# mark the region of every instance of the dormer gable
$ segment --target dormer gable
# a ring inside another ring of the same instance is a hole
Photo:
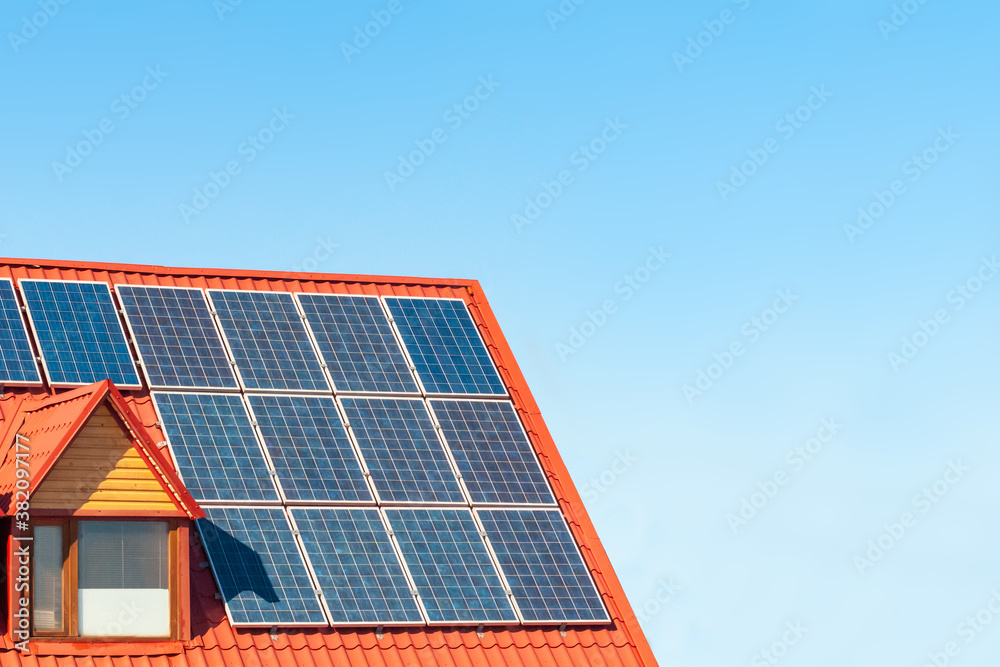
[[[201,518],[203,513],[123,398],[109,380],[33,403],[23,402],[7,432],[6,455],[0,468],[0,506],[8,516],[15,513],[14,491],[26,490],[32,510],[48,514],[150,516]]]

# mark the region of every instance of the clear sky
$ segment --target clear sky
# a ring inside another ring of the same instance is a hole
[[[878,0],[808,3],[750,0],[674,3],[546,0],[482,3],[374,0],[352,3],[6,1],[0,14],[0,88],[3,92],[0,164],[0,255],[174,265],[475,278],[482,282],[615,565],[662,664],[696,667],[743,665],[866,665],[985,664],[997,655],[1000,572],[1000,475],[998,219],[1000,5],[969,0]]]

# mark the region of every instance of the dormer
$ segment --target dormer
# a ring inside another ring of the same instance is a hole
[[[188,639],[188,539],[191,520],[205,516],[111,381],[105,381],[41,400],[22,402],[14,417],[7,420],[0,476],[0,509],[9,520],[8,551],[9,581],[14,582],[8,603],[9,633],[14,642],[165,640]]]

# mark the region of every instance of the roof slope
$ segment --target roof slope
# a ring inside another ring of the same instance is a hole
[[[385,667],[408,666],[485,667],[489,665],[552,667],[593,665],[601,667],[656,667],[656,662],[606,554],[493,313],[477,281],[344,275],[215,270],[37,260],[0,259],[0,277],[106,281],[112,283],[210,288],[456,298],[466,301],[515,405],[613,621],[594,627],[569,626],[564,630],[528,626],[488,627],[480,634],[473,628],[426,628],[388,629],[380,636],[375,630],[327,628],[279,629],[273,637],[267,629],[232,628],[200,544],[191,539],[191,592],[192,640],[176,646],[172,644],[62,644],[53,655],[21,656],[7,640],[0,640],[0,666],[121,667],[132,665],[163,667],[213,667],[275,665],[314,667]],[[164,442],[149,393],[145,390],[123,392],[123,399],[154,442]],[[17,403],[25,396],[39,397],[40,389],[17,389],[0,399],[0,411],[9,416],[19,410]],[[0,427],[0,436],[12,435],[10,417]],[[65,401],[74,391],[58,395]]]

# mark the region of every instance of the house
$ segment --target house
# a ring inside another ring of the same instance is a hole
[[[656,661],[485,297],[476,281],[201,269],[10,259],[0,260],[0,534],[5,544],[0,666],[165,666],[486,665],[656,667]]]

